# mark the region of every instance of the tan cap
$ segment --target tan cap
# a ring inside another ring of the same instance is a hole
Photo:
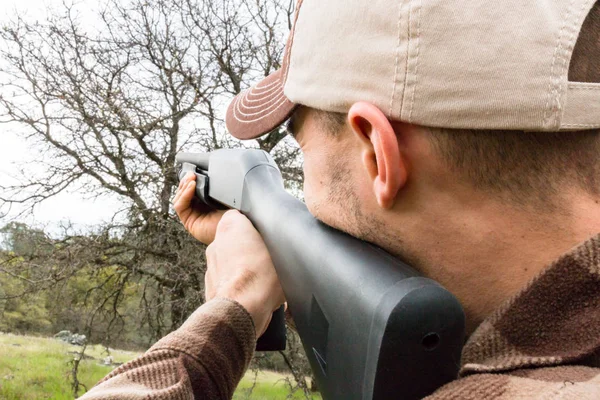
[[[600,83],[568,82],[570,60],[581,26],[596,0],[509,0],[493,2],[486,0],[299,0],[297,7],[296,21],[288,42],[282,68],[233,100],[227,112],[227,127],[234,136],[243,139],[255,138],[274,129],[289,117],[297,104],[328,111],[347,112],[354,102],[367,101],[377,106],[391,119],[432,127],[545,131],[600,129]]]

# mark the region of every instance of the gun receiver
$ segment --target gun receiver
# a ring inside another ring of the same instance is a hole
[[[278,167],[268,153],[258,150],[219,150],[205,154],[179,153],[176,160],[181,164],[180,179],[190,170],[197,175],[196,195],[200,201],[213,208],[235,208],[247,216],[261,234],[271,255],[291,312],[323,398],[328,400],[369,399],[421,399],[457,377],[464,337],[464,312],[456,298],[435,281],[421,276],[413,269],[379,248],[322,224],[311,215],[305,205],[286,191]],[[283,310],[279,310],[274,316],[265,336],[258,340],[257,349],[281,349],[285,342]]]

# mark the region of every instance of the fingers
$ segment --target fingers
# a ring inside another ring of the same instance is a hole
[[[278,279],[274,265],[263,239],[247,217],[236,210],[230,210],[220,215],[215,213],[208,214],[202,222],[202,229],[209,226],[216,229],[216,236],[206,250],[207,264],[207,272],[205,278],[205,291],[207,300],[217,297],[231,299],[239,303],[249,312],[253,319],[258,337],[264,332],[273,313],[286,299]],[[207,224],[207,219],[214,215],[212,224]],[[204,231],[205,237],[208,232]]]
[[[255,229],[250,222],[247,217],[242,214],[237,210],[229,210],[224,213],[219,222],[217,226],[217,235],[222,235],[228,232],[235,231],[243,231],[249,228]]]
[[[183,185],[186,180],[184,177],[179,183],[178,188],[176,192],[175,196],[173,200],[173,204],[175,204],[178,200],[181,194]]]
[[[189,184],[190,181],[195,181],[196,179],[196,175],[191,172],[189,172],[180,182],[178,186],[178,191],[177,189],[176,195],[173,201],[174,205],[181,195],[185,186]]]
[[[215,210],[199,201],[194,201],[196,189],[196,181],[197,177],[194,173],[190,172],[181,180],[176,194],[173,200],[173,207],[180,220],[185,228],[194,238],[203,243],[208,245],[214,241],[218,224],[225,211],[219,210]]]
[[[195,235],[196,238],[203,243],[207,244],[211,244],[215,239],[218,225],[225,211],[221,210],[212,211],[208,214],[206,214],[202,220],[201,228],[198,231],[198,235]]]
[[[241,215],[237,210],[227,210],[229,211],[225,212],[219,223],[218,228],[218,232],[222,231],[224,232],[236,227],[238,216],[242,216]]]
[[[182,216],[182,212],[190,208],[192,200],[194,196],[196,183],[195,181],[196,177],[193,173],[189,173],[181,182],[179,186],[178,191],[173,201],[174,208],[179,217],[183,220]]]

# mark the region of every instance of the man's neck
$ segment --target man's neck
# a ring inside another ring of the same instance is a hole
[[[453,205],[442,199],[438,214],[430,211],[427,217],[432,220],[425,223],[422,218],[412,225],[412,233],[398,231],[398,236],[404,239],[400,248],[393,252],[405,257],[426,275],[438,281],[459,298],[467,314],[467,328],[469,335],[488,316],[504,302],[515,295],[547,266],[575,246],[600,232],[600,201],[584,196],[576,196],[561,202],[560,211],[552,212],[545,210],[519,209],[504,204],[471,197],[468,202]]]

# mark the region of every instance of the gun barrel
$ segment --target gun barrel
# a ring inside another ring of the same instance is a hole
[[[184,163],[188,163],[193,164],[199,167],[204,170],[208,170],[209,167],[210,153],[193,153],[181,152],[176,155],[176,162],[181,164]]]

